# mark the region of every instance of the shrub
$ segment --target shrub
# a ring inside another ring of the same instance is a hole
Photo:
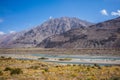
[[[12,57],[8,57],[7,59],[12,59]]]
[[[44,60],[49,58],[42,57],[37,59],[40,60]]]
[[[71,64],[67,64],[67,66],[71,66]]]
[[[2,56],[0,58],[4,59],[6,57]]]
[[[48,69],[47,67],[43,69],[45,70],[43,71],[48,72],[49,68]]]
[[[7,67],[3,70],[6,71],[11,71],[12,69],[13,68]]]
[[[9,60],[13,58],[9,57],[8,58],[4,56],[1,56],[0,59]]]
[[[113,77],[109,80],[120,80],[120,77]]]
[[[62,61],[69,61],[73,59],[70,58],[63,58],[58,60]]]
[[[2,73],[4,72],[0,71],[0,76],[4,74]]]
[[[8,67],[7,67],[3,70],[6,71],[10,71],[10,72],[11,75],[16,74],[20,74],[24,72],[19,68],[15,68],[15,69]]]
[[[39,66],[33,66],[29,67],[29,69],[37,69],[41,67]]]
[[[101,69],[101,67],[97,64],[95,64],[93,65],[99,69]]]
[[[76,66],[76,64],[73,64],[73,66]]]
[[[24,72],[19,68],[14,68],[16,69],[12,69],[10,73],[11,75],[16,74],[22,74]]]

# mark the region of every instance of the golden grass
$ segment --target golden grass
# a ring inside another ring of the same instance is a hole
[[[32,60],[20,60],[12,59],[0,58],[0,72],[3,74],[0,74],[0,80],[119,80],[120,78],[120,66],[108,66],[110,67],[104,66],[99,66],[97,65],[93,66],[77,65],[61,65],[50,63],[43,62]],[[11,71],[4,71],[6,67],[9,67],[13,69],[17,68],[21,69],[23,73],[11,75],[10,72]]]

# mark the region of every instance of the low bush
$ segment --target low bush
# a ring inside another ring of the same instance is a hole
[[[99,69],[101,69],[101,66],[97,65],[99,64],[95,64],[93,65]]]
[[[29,67],[29,69],[37,69],[41,67],[39,66],[33,66]]]
[[[19,68],[14,68],[16,69],[12,69],[10,73],[11,75],[16,74],[22,74],[24,72]]]
[[[37,59],[40,60],[44,60],[49,58],[42,57]]]
[[[47,68],[44,68],[44,71],[47,72],[49,71],[49,68],[45,67]]]
[[[4,59],[6,57],[2,56],[0,58]]]
[[[22,74],[24,72],[19,68],[13,68],[7,67],[3,70],[6,71],[10,71],[10,73],[11,75],[16,74]]]
[[[3,74],[2,70],[1,72],[0,70],[0,76],[4,75]]]
[[[120,77],[113,77],[109,80],[120,80]]]
[[[70,58],[62,58],[58,60],[62,61],[69,61],[73,59]]]
[[[12,69],[13,68],[7,67],[3,70],[6,71],[11,71]]]
[[[9,59],[9,60],[13,58],[11,57],[6,58]]]

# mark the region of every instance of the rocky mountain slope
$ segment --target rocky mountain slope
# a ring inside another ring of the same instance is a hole
[[[36,46],[38,47],[51,48],[120,48],[120,17],[118,17],[118,18],[110,20],[103,22],[90,26],[86,28],[87,27],[83,27],[76,29],[72,29],[66,32],[59,35],[55,35],[48,38],[44,40]]]
[[[0,40],[0,48],[7,48],[22,47],[34,47],[40,43],[45,39],[53,35],[60,34],[65,32],[71,29],[78,28],[87,27],[91,25],[91,23],[86,21],[81,20],[77,18],[62,17],[60,18],[51,19],[36,27],[32,29],[25,31],[20,32],[15,34],[10,34],[6,35],[2,38]]]

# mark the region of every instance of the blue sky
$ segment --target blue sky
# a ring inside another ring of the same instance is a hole
[[[55,18],[66,16],[71,17],[77,17],[81,19],[96,23],[110,19],[115,18],[119,16],[120,16],[120,0],[0,0],[0,34],[11,33],[18,32],[27,29],[29,29],[36,26],[41,24],[43,22],[49,19],[50,17]]]

